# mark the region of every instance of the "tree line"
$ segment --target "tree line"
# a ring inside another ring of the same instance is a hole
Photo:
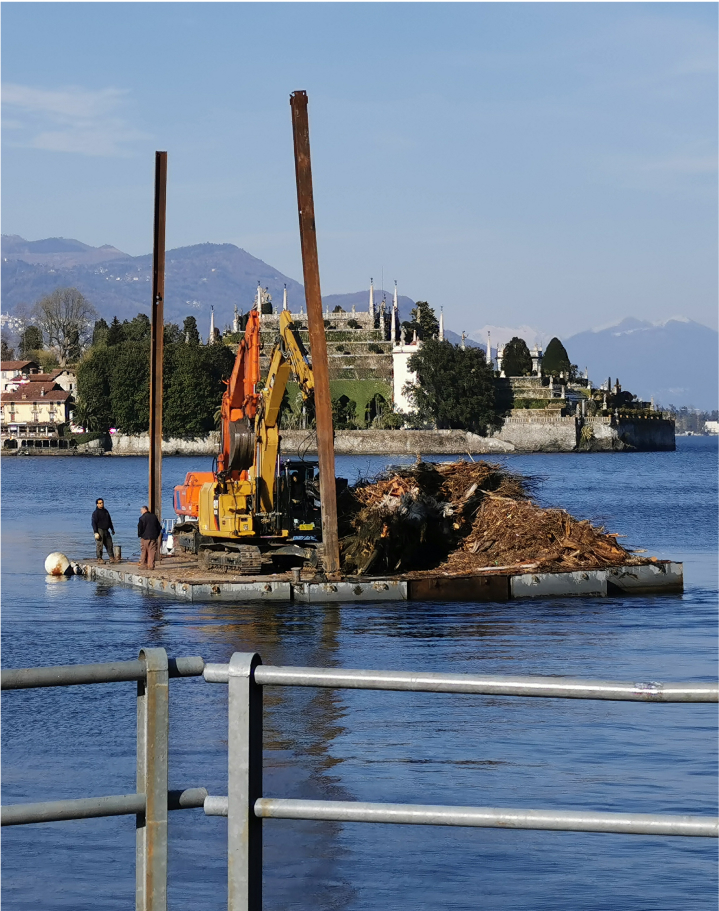
[[[40,358],[44,346],[61,366],[77,361],[78,400],[74,420],[88,430],[104,432],[113,427],[126,434],[144,433],[149,425],[149,380],[150,320],[143,314],[121,323],[116,316],[109,325],[76,288],[61,288],[37,302],[20,337],[20,356],[40,359],[47,368],[48,357]],[[438,339],[439,322],[429,302],[418,301],[403,326],[408,336],[416,334],[423,343],[407,364],[417,377],[417,383],[407,389],[415,411],[406,421],[411,427],[432,424],[441,429],[464,429],[482,433],[502,424],[495,396],[495,372],[481,348],[458,346]],[[225,343],[202,345],[195,318],[187,316],[182,327],[170,323],[164,327],[163,410],[163,433],[167,436],[201,436],[215,428],[215,415],[235,359],[232,351]],[[533,362],[525,341],[515,336],[505,347],[501,367],[506,376],[531,375]],[[542,373],[573,380],[577,372],[560,340],[554,337],[547,347],[542,364]],[[351,424],[348,415],[340,414],[340,404],[333,402],[336,422]],[[3,359],[12,359],[12,351],[3,337]],[[400,420],[386,424],[399,426]]]
[[[149,425],[150,320],[144,313],[121,323],[116,316],[109,325],[77,288],[58,288],[31,307],[20,305],[15,312],[23,324],[15,347],[3,333],[2,342],[2,360],[13,360],[17,351],[21,358],[36,360],[47,370],[55,366],[77,365],[77,399],[74,422],[89,431],[107,432],[111,427],[128,434],[146,433]],[[188,316],[181,327],[171,323],[164,326],[163,396],[163,434],[167,436],[203,436],[215,428],[215,415],[234,363],[234,353],[223,343],[202,345],[195,317]]]
[[[150,319],[139,313],[134,319],[121,322],[115,317],[110,324],[101,318],[94,323],[91,346],[77,365],[78,400],[74,421],[88,430],[105,432],[112,427],[125,434],[146,433],[149,425]],[[201,344],[195,318],[191,316],[185,319],[182,329],[175,324],[165,324],[164,331],[163,393],[163,434],[167,437],[186,437],[203,436],[215,428],[215,413],[220,404],[225,387],[223,380],[229,378],[234,362],[233,350],[223,344]]]

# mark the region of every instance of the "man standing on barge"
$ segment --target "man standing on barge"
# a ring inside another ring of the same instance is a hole
[[[138,536],[141,540],[141,557],[138,566],[147,566],[150,570],[154,569],[159,539],[162,534],[162,528],[156,514],[150,511],[146,505],[141,508],[141,515],[138,524]]]
[[[93,513],[91,519],[92,527],[96,543],[96,556],[98,560],[102,560],[103,554],[103,547],[107,550],[108,556],[111,562],[115,562],[115,559],[112,536],[115,532],[111,517],[109,513],[104,507],[104,501],[101,497],[96,500],[96,508]]]

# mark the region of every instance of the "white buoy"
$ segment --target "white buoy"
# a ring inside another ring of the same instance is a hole
[[[72,574],[72,570],[68,558],[63,554],[59,552],[54,552],[47,557],[45,563],[45,570],[47,574],[54,576],[63,576]]]

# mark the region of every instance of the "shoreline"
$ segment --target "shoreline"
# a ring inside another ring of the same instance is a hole
[[[647,420],[602,418],[583,422],[575,417],[544,420],[514,418],[507,420],[499,432],[490,436],[459,430],[339,430],[335,432],[334,447],[336,455],[503,455],[515,453],[567,453],[675,451],[674,422],[662,419]],[[103,440],[96,439],[72,449],[34,445],[50,441],[32,440],[33,446],[8,449],[6,438],[0,448],[2,455],[45,455],[149,456],[149,435],[143,434],[134,436],[115,434]],[[190,439],[172,438],[163,440],[163,456],[182,455],[215,456],[220,448],[219,433],[215,431],[202,438]],[[283,452],[286,456],[316,454],[316,437],[313,431],[287,430],[281,434]]]

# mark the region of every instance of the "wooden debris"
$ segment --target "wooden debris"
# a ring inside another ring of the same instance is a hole
[[[340,523],[342,568],[346,573],[397,572],[436,570],[458,575],[483,570],[509,571],[524,566],[523,571],[549,571],[597,568],[614,565],[647,563],[647,559],[637,557],[617,543],[618,533],[608,533],[585,520],[578,520],[561,509],[543,509],[529,498],[534,481],[514,474],[501,466],[485,462],[426,463],[419,460],[413,467],[391,469],[373,482],[364,481],[345,491],[338,504]]]

